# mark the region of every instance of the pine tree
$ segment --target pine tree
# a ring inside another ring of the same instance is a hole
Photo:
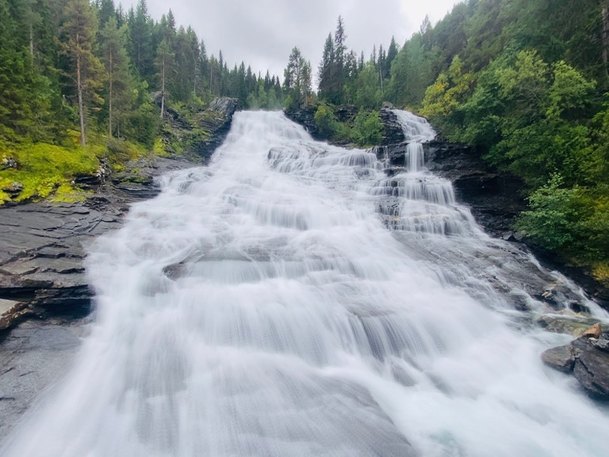
[[[158,70],[158,76],[160,87],[161,105],[160,116],[162,120],[164,118],[166,105],[167,93],[168,77],[173,68],[173,53],[170,45],[165,37],[161,42],[157,50],[157,58],[156,62]]]
[[[124,27],[119,29],[115,18],[111,17],[106,23],[101,33],[103,54],[103,62],[106,70],[107,80],[107,93],[106,97],[107,103],[108,132],[109,138],[113,136],[116,129],[120,132],[119,126],[121,119],[130,108],[131,102],[131,89],[133,85],[131,75],[129,69],[129,61],[126,49],[126,28]]]
[[[288,65],[284,72],[285,81],[284,88],[287,91],[289,108],[296,108],[307,103],[308,98],[312,92],[311,85],[311,67],[309,62],[304,59],[299,49],[294,47],[289,57]]]
[[[324,99],[328,99],[330,96],[332,88],[332,81],[333,69],[335,65],[334,41],[331,33],[329,34],[325,42],[322,58],[319,67],[318,74],[319,82],[318,80],[319,94],[320,98]]]
[[[70,71],[77,97],[80,131],[80,145],[86,145],[86,118],[89,105],[94,102],[98,104],[101,100],[98,93],[101,85],[102,65],[93,52],[97,27],[97,22],[93,8],[87,0],[68,0],[64,10],[64,20],[61,28],[62,44],[62,50],[69,60],[71,67]]]
[[[129,53],[132,61],[140,77],[149,80],[153,75],[153,62],[154,58],[153,51],[153,24],[150,18],[145,0],[139,0],[135,10],[131,9],[129,12],[128,25],[130,36],[130,42]]]

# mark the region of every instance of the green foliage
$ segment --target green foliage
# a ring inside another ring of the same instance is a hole
[[[576,261],[595,264],[600,263],[606,265],[609,260],[609,197],[608,188],[598,189],[592,193],[589,189],[577,187],[565,187],[563,179],[558,175],[553,175],[547,184],[534,191],[529,198],[530,210],[524,212],[519,219],[517,226],[524,234],[537,244],[546,249],[560,252],[567,257]]]
[[[284,88],[286,92],[286,107],[289,109],[294,109],[307,104],[312,93],[311,84],[311,70],[310,63],[304,59],[299,49],[294,46],[289,57],[288,65],[285,70],[284,75],[285,80],[284,84]]]
[[[461,118],[460,108],[471,94],[472,88],[474,84],[474,76],[470,73],[464,71],[462,60],[456,56],[447,71],[440,74],[434,84],[428,87],[425,93],[420,112],[422,115],[434,120],[447,136],[454,133],[454,129],[461,126],[462,116]]]
[[[357,106],[366,109],[373,109],[379,107],[382,101],[382,94],[378,82],[379,76],[376,67],[371,63],[367,63],[359,73],[355,81],[348,86],[348,92],[352,93],[353,95],[352,99]]]
[[[327,138],[331,138],[337,134],[339,128],[338,125],[339,123],[332,109],[329,105],[325,104],[320,104],[317,108],[314,117],[315,123],[319,131],[322,136]]]
[[[354,119],[354,123],[352,137],[356,144],[363,146],[370,146],[379,144],[382,138],[383,126],[378,112],[374,111],[368,112],[364,111],[360,111]]]
[[[547,184],[534,191],[529,198],[530,210],[523,213],[518,223],[518,227],[525,235],[544,248],[552,250],[558,250],[573,243],[577,235],[575,228],[581,218],[578,202],[580,198],[578,189],[569,189],[562,187],[563,181],[560,175],[554,175]]]

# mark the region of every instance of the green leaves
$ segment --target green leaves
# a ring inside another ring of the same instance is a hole
[[[557,174],[552,176],[549,182],[534,192],[529,198],[530,210],[523,213],[517,225],[519,229],[529,238],[545,249],[556,250],[565,248],[577,238],[577,224],[580,219],[580,211],[578,202],[580,198],[578,189],[567,189],[562,187],[563,183],[562,177]]]

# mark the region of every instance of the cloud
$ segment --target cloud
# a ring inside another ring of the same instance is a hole
[[[326,36],[335,30],[337,17],[342,14],[347,35],[347,46],[359,54],[362,50],[368,58],[374,44],[388,45],[393,35],[400,45],[417,30],[427,13],[433,22],[442,18],[459,0],[430,0],[423,2],[416,0],[310,0],[306,1],[280,0],[226,0],[222,1],[200,0],[182,0],[168,2],[164,0],[148,0],[149,11],[156,20],[171,8],[179,25],[191,25],[199,37],[204,40],[209,53],[217,54],[221,49],[225,59],[230,65],[244,61],[256,71],[265,72],[267,68],[273,73],[281,76],[291,50],[295,46],[299,47],[306,58],[310,60],[314,69],[318,66]],[[135,4],[137,0],[121,0],[122,5],[128,8]]]

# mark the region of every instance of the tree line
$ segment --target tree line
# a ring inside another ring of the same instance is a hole
[[[217,56],[208,54],[204,43],[190,27],[177,26],[171,10],[157,21],[150,17],[145,0],[140,0],[135,7],[125,11],[112,0],[0,0],[0,117],[0,137],[7,141],[62,142],[69,130],[77,127],[81,145],[87,144],[88,131],[106,132],[109,137],[125,138],[151,146],[167,103],[201,105],[216,96],[238,97],[243,107],[281,107],[283,95],[279,78],[267,72],[264,76],[257,74],[245,63],[229,68],[221,52]]]

